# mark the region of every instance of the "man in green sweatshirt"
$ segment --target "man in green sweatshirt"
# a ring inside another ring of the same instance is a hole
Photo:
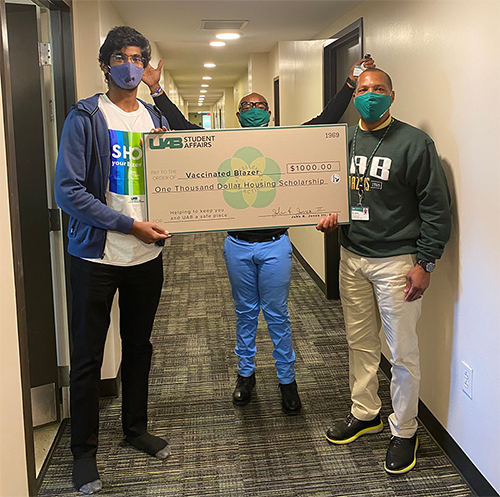
[[[446,179],[434,143],[425,132],[391,117],[390,107],[395,97],[390,76],[380,69],[368,69],[359,76],[353,99],[361,117],[359,124],[349,129],[351,212],[352,223],[341,227],[339,236],[341,246],[340,287],[349,351],[351,401],[351,412],[346,420],[339,422],[327,431],[327,440],[334,444],[350,443],[362,435],[382,432],[383,426],[379,412],[381,407],[377,376],[381,350],[379,331],[382,324],[391,354],[392,371],[391,396],[394,411],[388,419],[392,435],[383,468],[390,474],[405,474],[415,466],[418,445],[417,430],[418,397],[420,380],[419,355],[416,324],[420,316],[422,297],[430,282],[430,275],[449,238],[451,229],[450,198]],[[319,222],[317,229],[327,233],[337,228],[337,216],[333,214]]]

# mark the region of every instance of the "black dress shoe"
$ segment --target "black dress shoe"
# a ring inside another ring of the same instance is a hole
[[[346,444],[354,441],[359,437],[366,434],[373,434],[381,432],[383,429],[383,424],[378,413],[374,420],[366,421],[358,420],[354,415],[350,414],[347,419],[338,423],[332,428],[327,431],[326,437],[328,441],[334,444]]]
[[[415,466],[417,458],[416,455],[419,444],[418,438],[415,433],[412,438],[404,438],[393,436],[388,447],[384,468],[387,473],[396,475],[405,473],[411,470]]]
[[[298,394],[296,380],[288,384],[279,384],[282,396],[282,410],[287,414],[297,414],[301,409],[302,405]]]
[[[238,406],[243,406],[249,403],[251,399],[252,395],[252,391],[255,385],[255,372],[251,376],[245,377],[238,375],[236,387],[233,393],[233,403]]]

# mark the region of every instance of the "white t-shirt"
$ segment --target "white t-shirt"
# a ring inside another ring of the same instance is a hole
[[[110,172],[106,194],[107,205],[116,211],[140,221],[146,221],[145,187],[144,182],[143,152],[140,140],[143,132],[148,132],[153,128],[154,124],[149,112],[143,104],[139,103],[139,109],[132,112],[126,112],[117,106],[105,95],[99,95],[99,108],[103,113],[107,123],[110,137],[111,157]],[[93,262],[123,266],[131,266],[141,264],[156,258],[163,249],[155,244],[147,244],[130,234],[125,234],[114,231],[108,231],[105,244],[104,255],[102,259],[87,259]]]

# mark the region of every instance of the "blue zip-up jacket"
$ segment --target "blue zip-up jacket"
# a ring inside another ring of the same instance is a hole
[[[84,258],[102,258],[108,230],[117,231],[128,235],[135,219],[118,212],[107,206],[105,197],[110,169],[110,141],[107,123],[98,106],[99,93],[89,98],[81,100],[73,105],[64,125],[57,162],[54,185],[55,199],[60,208],[70,215],[68,231],[68,252],[74,256]],[[168,122],[156,107],[139,100],[148,109],[155,127],[165,126],[170,129]]]

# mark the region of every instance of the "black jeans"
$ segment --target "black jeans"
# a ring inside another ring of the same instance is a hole
[[[99,407],[99,383],[105,342],[110,320],[110,312],[115,292],[119,289],[120,331],[122,343],[122,423],[125,436],[141,436],[147,429],[148,380],[152,354],[150,338],[155,315],[160,298],[163,280],[162,254],[153,260],[136,266],[123,267],[91,262],[72,256],[71,273],[71,284],[73,292],[72,334],[73,348],[71,359],[70,387],[71,407],[71,448],[75,459],[96,456],[98,443]]]

